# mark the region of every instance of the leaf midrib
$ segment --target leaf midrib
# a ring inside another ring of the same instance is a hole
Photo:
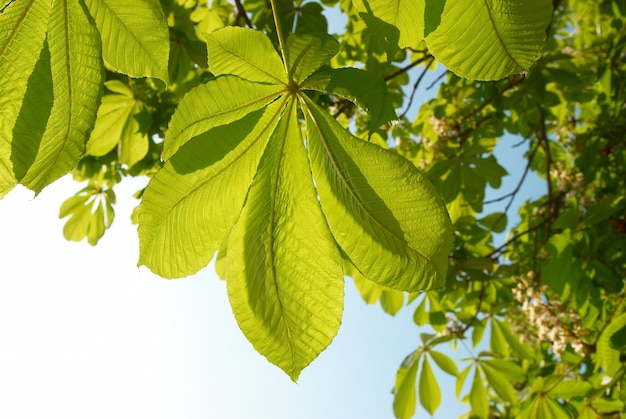
[[[500,35],[494,19],[492,15],[492,11],[488,3],[488,0],[483,0],[483,3],[487,11],[487,13],[490,23],[497,38],[504,52],[515,65],[519,68],[523,68],[511,54],[506,44]]]
[[[273,236],[275,221],[276,209],[276,202],[279,186],[278,180],[274,185],[272,192],[272,197],[270,205],[270,223],[268,227],[269,231],[269,249],[271,265],[271,279],[275,290],[277,303],[283,319],[285,326],[291,361],[291,371],[296,371],[294,345],[292,337],[292,332],[288,322],[283,303],[280,297],[279,289],[274,261],[274,234]],[[280,178],[281,164],[284,157],[284,151],[287,139],[287,134],[289,131],[289,123],[287,120],[285,131],[285,138],[282,143],[279,155],[279,160],[277,166],[278,178]],[[289,102],[288,109],[278,113],[290,119],[294,104],[292,98]]]

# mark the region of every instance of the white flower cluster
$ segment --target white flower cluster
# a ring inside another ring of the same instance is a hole
[[[439,137],[454,137],[454,131],[453,127],[449,124],[445,118],[440,119],[431,114],[429,121],[435,131]]]
[[[573,309],[564,307],[557,297],[547,298],[547,286],[536,283],[534,271],[520,277],[516,277],[517,285],[513,290],[514,297],[521,305],[521,311],[524,321],[520,321],[513,326],[513,331],[519,334],[522,341],[528,341],[535,345],[544,342],[549,342],[553,353],[557,356],[561,355],[569,344],[575,352],[585,356],[586,346],[580,338],[585,332],[582,327],[580,315]]]
[[[584,175],[579,172],[573,174],[571,170],[566,169],[561,162],[556,162],[556,168],[550,171],[551,176],[556,180],[557,189],[561,192],[565,193],[564,200],[566,202],[570,200],[580,193],[584,188]]]

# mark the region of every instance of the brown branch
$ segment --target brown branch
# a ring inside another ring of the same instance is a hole
[[[246,24],[249,28],[254,28],[254,26],[246,12],[243,5],[240,0],[235,0],[235,4],[237,11],[237,15],[234,21],[238,21],[241,17],[243,19]]]

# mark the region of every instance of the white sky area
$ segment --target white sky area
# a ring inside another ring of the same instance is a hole
[[[286,418],[393,418],[391,393],[397,368],[406,355],[419,346],[419,331],[412,322],[412,308],[401,311],[395,319],[383,313],[379,307],[365,306],[349,279],[346,283],[346,305],[341,329],[333,344],[303,372],[297,385],[255,351],[237,327],[228,303],[224,283],[217,278],[212,265],[193,277],[168,281],[136,267],[138,255],[136,228],[130,222],[130,212],[137,201],[130,195],[141,186],[136,180],[125,181],[116,189],[118,200],[115,223],[96,247],[66,241],[61,233],[64,221],[57,218],[60,204],[83,186],[66,177],[44,190],[37,198],[20,185],[0,202],[0,417],[13,419],[50,418],[152,418]],[[437,417],[455,417],[465,410],[461,405],[453,413],[443,407]],[[444,392],[452,390],[452,382],[441,385]]]
[[[391,393],[397,369],[404,357],[420,345],[419,329],[411,322],[415,303],[392,319],[378,307],[365,306],[349,278],[346,282],[346,300],[342,326],[333,343],[301,375],[298,385],[254,350],[235,324],[223,283],[217,278],[212,265],[192,277],[168,281],[136,267],[138,252],[136,229],[130,222],[130,214],[137,201],[130,195],[143,185],[136,179],[126,180],[116,188],[117,199],[115,223],[96,246],[66,241],[61,233],[64,221],[57,218],[61,203],[83,186],[66,177],[45,189],[37,198],[20,185],[0,202],[0,417],[13,419],[182,418],[267,418],[276,419],[393,418]],[[523,168],[522,148],[509,148],[517,139],[502,140],[500,159],[511,174],[498,196],[513,189]],[[454,381],[435,369],[444,398],[435,418],[454,418],[468,409],[454,398]],[[537,194],[544,190],[535,175],[524,190]],[[417,417],[429,417],[419,406]],[[461,348],[456,358],[468,356]]]

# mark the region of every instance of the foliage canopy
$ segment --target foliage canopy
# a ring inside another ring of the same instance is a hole
[[[432,415],[442,402],[434,368],[457,378],[456,396],[469,404],[468,417],[591,417],[617,415],[624,410],[626,323],[624,182],[626,115],[626,6],[617,0],[396,1],[265,1],[126,0],[112,3],[99,0],[4,0],[0,10],[0,198],[19,183],[37,192],[67,173],[88,184],[60,207],[66,239],[96,244],[114,220],[115,185],[130,175],[150,178],[134,217],[139,226],[140,262],[167,279],[195,274],[217,254],[217,271],[227,282],[228,295],[238,324],[255,348],[294,379],[335,337],[342,317],[344,276],[349,274],[366,302],[379,303],[390,315],[412,303],[416,326],[430,326],[419,347],[403,361],[396,375],[393,410],[397,418],[413,417],[417,402]],[[514,136],[525,149],[526,168],[515,189],[486,202],[486,189],[499,189],[507,172],[493,150]],[[418,110],[411,106],[418,87],[437,62],[448,69],[435,97],[422,103]],[[545,181],[546,191],[519,206],[515,223],[509,221],[514,200],[531,171]],[[324,12],[332,8],[345,14],[345,32],[330,36]],[[438,348],[442,345],[463,346],[470,356],[458,364]]]

